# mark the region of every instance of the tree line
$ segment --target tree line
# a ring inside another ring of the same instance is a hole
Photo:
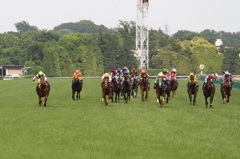
[[[18,32],[9,32],[0,34],[0,65],[23,65],[30,68],[29,73],[34,74],[41,69],[49,76],[71,76],[75,69],[79,69],[87,76],[98,76],[112,69],[121,68],[125,66],[130,68],[134,67],[138,67],[138,62],[134,54],[136,29],[135,22],[131,21],[119,21],[119,25],[115,28],[107,28],[102,25],[99,26],[88,20],[84,20],[76,23],[65,23],[55,27],[53,30],[38,30],[37,26],[32,26],[26,21],[15,23]],[[240,32],[234,33],[228,33],[223,31],[219,32],[212,30],[205,30],[199,33],[181,30],[171,36],[167,35],[159,28],[159,30],[149,29],[149,67],[155,71],[152,75],[164,68],[170,69],[177,68],[179,75],[185,75],[191,72],[199,73],[199,64],[205,64],[204,73],[210,73],[214,72],[221,73],[222,68],[234,74],[240,74],[240,60],[239,56],[240,50]],[[223,43],[219,50],[214,44],[216,39],[222,39]]]

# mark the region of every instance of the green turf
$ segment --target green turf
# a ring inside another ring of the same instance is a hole
[[[201,89],[197,97],[197,105],[193,106],[189,104],[188,95],[186,91],[186,80],[179,81],[179,86],[175,100],[171,100],[161,108],[156,104],[155,93],[151,85],[149,101],[141,102],[139,96],[128,103],[111,103],[107,106],[101,104],[101,98],[100,79],[85,79],[80,101],[72,101],[71,94],[71,79],[49,79],[51,86],[50,95],[46,107],[39,107],[38,102],[37,95],[35,91],[35,83],[28,79],[20,79],[22,80],[0,81],[0,119],[0,159],[26,159],[31,158],[36,159],[57,158],[61,159],[92,158],[114,159],[117,158],[143,159],[150,158],[180,158],[185,159],[202,158],[224,159],[229,158],[233,159],[240,158],[240,129],[239,96],[240,90],[236,89],[232,89],[232,96],[230,100],[230,105],[222,104],[219,88],[216,84],[216,92],[212,109],[208,108],[206,109],[203,95]]]

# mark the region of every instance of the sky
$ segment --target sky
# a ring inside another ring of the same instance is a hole
[[[128,21],[136,21],[137,13],[136,15],[137,7],[137,0],[40,0],[1,0],[0,19],[0,33],[11,31],[16,31],[15,23],[23,21],[27,21],[30,25],[38,27],[41,31],[42,29],[51,30],[55,27],[63,23],[73,22],[77,22],[81,20],[90,20],[99,26],[101,24],[109,28],[113,28],[119,26],[119,20]],[[234,32],[240,32],[240,12],[239,8],[240,4],[240,0],[161,0],[149,0],[148,15],[148,27],[156,30],[160,28],[165,32],[165,26],[168,25],[168,32],[170,35],[175,33],[180,30],[185,30],[197,32],[200,32],[206,29],[209,29],[217,31]]]

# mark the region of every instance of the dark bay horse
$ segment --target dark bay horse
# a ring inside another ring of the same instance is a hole
[[[161,104],[160,105],[161,108],[164,104],[165,95],[165,91],[164,84],[162,82],[162,77],[158,77],[157,86],[156,84],[156,89],[157,103]]]
[[[102,89],[102,103],[101,104],[105,103],[105,105],[108,105],[108,103],[112,96],[112,89],[109,83],[109,78],[108,77],[104,77],[104,81],[102,87],[101,85]],[[108,96],[108,100],[106,100],[106,96]]]
[[[166,102],[167,104],[170,97],[171,87],[171,83],[168,79],[166,82],[166,91],[165,89],[166,95]]]
[[[50,89],[50,88],[45,81],[45,77],[44,76],[40,76],[40,81],[38,85],[36,87],[36,91],[38,95],[39,105],[40,107],[42,102],[41,98],[44,97],[45,97],[44,107],[45,105],[46,107],[46,103],[49,95]]]
[[[207,98],[210,97],[210,108],[212,108],[212,104],[215,92],[215,88],[211,82],[210,78],[208,78],[207,81],[206,85],[203,87],[203,93],[205,97],[206,109],[208,106],[208,102]]]
[[[224,82],[223,85],[220,86],[220,88],[222,96],[222,103],[225,104],[223,103],[227,102],[229,106],[230,102],[231,90],[232,89],[230,85],[230,82],[228,77]]]
[[[144,74],[139,85],[140,85],[141,93],[141,101],[144,101],[149,99],[148,93],[150,88],[150,86],[148,84],[147,76],[148,75]],[[145,93],[145,99],[144,96],[144,91]]]
[[[124,75],[123,78],[124,80],[122,84],[123,84],[122,89],[122,93],[124,97],[125,102],[128,103],[126,102],[130,101],[130,95],[131,91],[130,78],[128,75]]]
[[[138,97],[137,96],[138,87],[138,83],[136,78],[135,75],[132,79],[133,82],[132,87],[131,96],[134,98]]]
[[[172,99],[174,99],[174,96],[178,87],[178,84],[175,78],[172,76],[171,79],[171,87],[172,95]]]
[[[80,93],[82,89],[82,81],[78,81],[80,80],[78,78],[74,78],[72,85],[72,99],[75,100],[75,96],[74,98],[75,94],[75,92],[77,92],[76,99],[76,100],[80,99]]]
[[[190,81],[187,87],[187,93],[188,91],[190,101],[190,105],[196,105],[196,99],[199,87],[198,83],[195,81],[195,79],[194,75],[191,75],[190,77]],[[192,101],[192,95],[194,96]]]
[[[121,87],[119,83],[118,85],[117,78],[116,80],[114,76],[112,79],[113,86],[112,93],[112,97],[111,98],[113,103],[114,94],[115,96],[115,103],[119,102],[118,103],[121,101],[120,100],[120,95]]]

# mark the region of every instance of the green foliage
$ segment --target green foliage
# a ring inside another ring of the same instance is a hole
[[[21,21],[23,22],[19,22],[15,23],[15,28],[16,26],[17,31],[21,32],[32,31],[36,31],[39,29],[35,26],[31,26],[27,21]]]

